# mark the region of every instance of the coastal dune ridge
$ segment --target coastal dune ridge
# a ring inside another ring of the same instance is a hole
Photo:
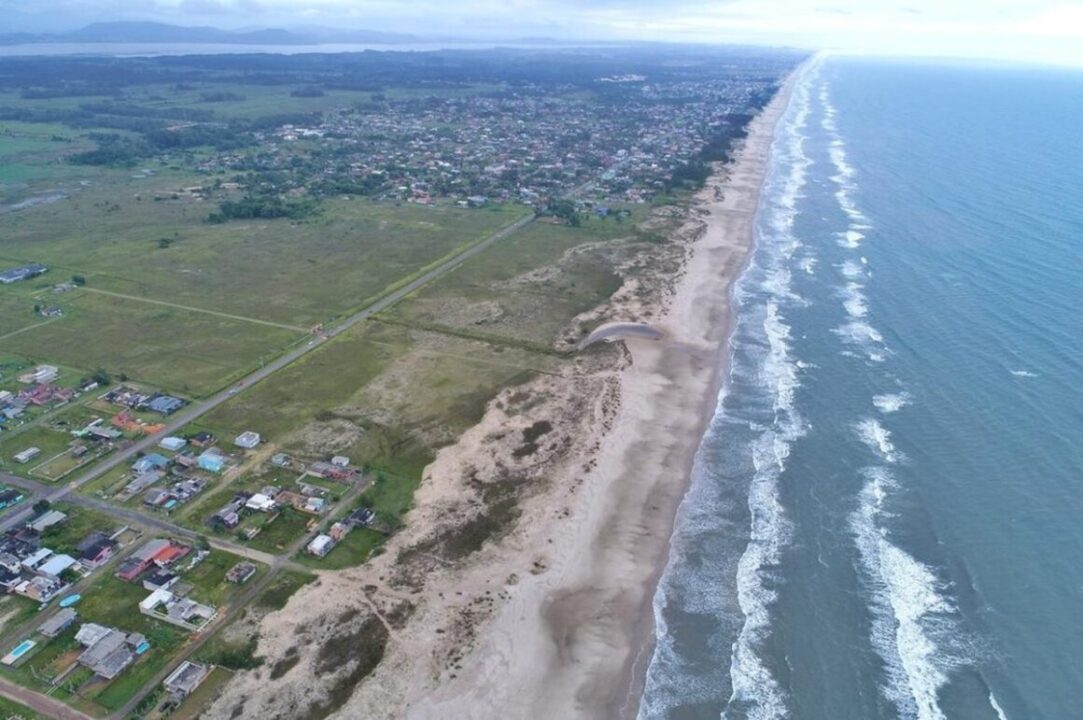
[[[727,341],[732,323],[732,290],[753,244],[753,225],[775,128],[789,101],[800,68],[787,79],[769,105],[752,121],[747,138],[733,162],[711,179],[696,200],[705,230],[692,247],[669,305],[652,325],[664,333],[663,338],[625,336],[630,362],[619,374],[620,406],[601,442],[578,505],[553,538],[551,569],[533,584],[521,583],[514,598],[488,627],[466,673],[409,709],[410,717],[492,717],[497,706],[505,717],[635,717],[654,640],[653,593],[666,562],[676,512],[688,486],[695,454],[716,406],[728,359]],[[482,674],[498,665],[502,674],[498,687]],[[479,684],[493,691],[478,693]]]

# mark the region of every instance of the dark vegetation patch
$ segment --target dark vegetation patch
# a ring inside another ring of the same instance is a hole
[[[270,680],[276,680],[282,677],[300,662],[300,656],[296,647],[290,647],[284,656],[274,663],[270,671]]]
[[[349,631],[339,633],[321,647],[316,659],[315,672],[321,676],[337,673],[344,668],[350,668],[334,680],[325,699],[311,708],[304,716],[312,720],[321,720],[338,711],[349,699],[358,683],[374,670],[384,655],[389,634],[383,624],[376,617],[368,617]]]
[[[538,440],[553,429],[551,422],[544,420],[538,420],[522,431],[523,443],[512,453],[515,458],[519,459],[525,457],[531,456],[536,453],[539,448],[538,444]]]

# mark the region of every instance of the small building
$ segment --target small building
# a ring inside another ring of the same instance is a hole
[[[149,410],[162,415],[170,415],[185,406],[185,401],[179,398],[164,394],[155,396],[146,403],[145,407]]]
[[[163,438],[158,444],[160,448],[173,452],[177,452],[184,448],[187,442],[184,438],[173,436]]]
[[[210,673],[210,666],[186,660],[171,673],[163,682],[164,688],[177,700],[183,699],[192,693]]]
[[[20,383],[28,385],[41,385],[51,383],[59,378],[59,370],[56,366],[46,365],[43,364],[35,367],[32,371],[19,375],[17,379]]]
[[[28,463],[40,454],[40,448],[31,446],[14,455],[13,458],[17,463],[24,464]]]
[[[36,568],[36,572],[42,575],[54,577],[59,577],[64,571],[69,569],[77,564],[77,560],[69,555],[65,554],[56,554]]]
[[[68,628],[77,618],[77,612],[68,606],[67,608],[61,608],[42,624],[38,629],[39,632],[47,637],[54,638]]]
[[[212,448],[205,451],[198,456],[197,464],[200,468],[209,472],[216,473],[222,472],[226,465],[227,461],[227,457],[220,452]]]
[[[246,582],[256,573],[257,569],[255,564],[248,562],[239,562],[230,569],[226,575],[226,580],[231,583],[242,584]]]
[[[42,275],[48,270],[47,266],[39,263],[30,263],[25,265],[0,271],[0,284],[10,284]]]
[[[88,569],[93,569],[101,566],[111,558],[116,545],[115,541],[103,532],[97,531],[91,533],[76,545],[79,562]]]
[[[179,576],[170,570],[160,569],[144,577],[142,584],[143,588],[149,591],[153,591],[161,589],[170,589],[179,580]]]
[[[331,464],[341,468],[348,468],[350,464],[350,457],[338,455],[331,458]]]
[[[198,630],[216,617],[218,611],[210,606],[199,603],[189,598],[176,597],[169,589],[158,589],[153,592],[139,604],[140,612],[147,615],[192,631]]]
[[[189,438],[189,442],[195,447],[200,448],[207,448],[211,446],[215,443],[216,439],[214,435],[206,431],[200,431]]]
[[[252,510],[260,512],[272,512],[277,506],[275,500],[267,495],[262,493],[255,493],[245,502],[245,507]]]
[[[28,525],[31,529],[40,534],[44,532],[49,528],[63,522],[67,519],[67,514],[56,510],[48,510],[30,522]]]
[[[167,468],[169,463],[169,459],[162,455],[157,453],[150,453],[138,459],[132,466],[132,470],[139,474],[147,473],[153,470],[163,470]]]
[[[0,510],[10,507],[20,502],[24,499],[24,494],[19,490],[12,488],[0,489]]]
[[[306,549],[311,555],[322,558],[326,556],[335,546],[335,541],[329,535],[323,534],[319,534],[307,545]]]
[[[257,433],[253,431],[244,431],[234,439],[234,444],[239,447],[246,449],[252,449],[258,446],[261,441],[261,436]]]
[[[112,680],[134,662],[136,655],[146,651],[148,645],[145,637],[138,633],[127,633],[113,628],[109,628],[93,623],[84,623],[75,636],[76,641],[86,649],[78,658],[77,662],[107,680]]]

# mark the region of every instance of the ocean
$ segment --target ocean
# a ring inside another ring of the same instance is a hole
[[[1083,717],[1083,259],[1083,73],[1046,69],[826,57],[805,67],[776,133],[756,223],[756,248],[734,291],[737,315],[729,373],[678,516],[668,563],[655,596],[657,644],[648,668],[640,718],[1066,720]]]

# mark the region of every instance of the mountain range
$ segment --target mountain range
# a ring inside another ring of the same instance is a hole
[[[154,22],[132,21],[97,22],[75,30],[52,33],[36,33],[20,32],[0,34],[0,45],[38,44],[43,43],[177,43],[200,44],[275,45],[314,45],[334,43],[351,44],[393,44],[419,41],[418,36],[361,29],[340,30],[331,28],[313,27],[300,30],[289,30],[272,28],[248,30],[225,30],[208,26],[188,27]]]

